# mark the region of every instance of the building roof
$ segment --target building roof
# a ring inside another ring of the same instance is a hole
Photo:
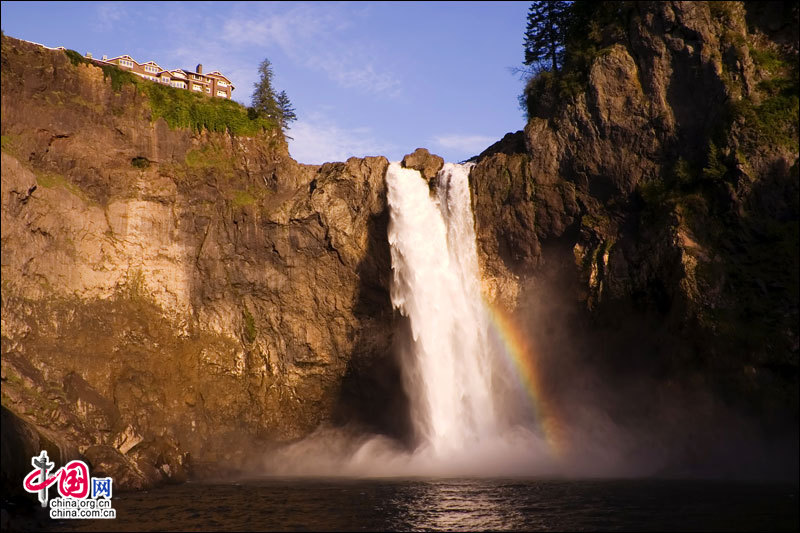
[[[120,55],[122,56],[118,56],[104,60],[107,62],[111,62],[118,59],[124,59],[129,60],[139,65],[139,63],[130,56],[128,55]]]
[[[218,71],[213,71],[208,73],[207,72],[206,76],[213,77],[217,77],[222,78],[228,82],[232,81]]]

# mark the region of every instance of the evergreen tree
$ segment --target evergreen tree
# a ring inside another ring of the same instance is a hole
[[[280,121],[280,112],[277,104],[275,91],[272,85],[273,76],[274,76],[271,63],[266,57],[260,64],[258,71],[260,76],[259,81],[254,84],[254,91],[252,97],[252,107],[259,115],[270,119],[276,122]]]
[[[283,131],[287,128],[289,123],[297,119],[295,111],[285,91],[277,93],[273,85],[273,79],[274,75],[270,61],[266,58],[260,63],[258,71],[260,76],[259,81],[254,84],[254,91],[252,97],[252,105],[251,109],[259,116],[267,118],[280,126]]]
[[[282,90],[279,94],[276,101],[279,112],[279,118],[282,129],[286,129],[289,123],[297,119],[294,108],[293,107],[286,92]]]
[[[564,1],[534,1],[531,6],[527,18],[528,22],[526,30],[524,46],[525,52],[525,65],[543,68],[547,70],[548,62],[551,71],[557,71],[563,63],[566,28],[570,2]]]

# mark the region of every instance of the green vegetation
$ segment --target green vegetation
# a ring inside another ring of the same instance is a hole
[[[257,198],[251,192],[243,190],[234,190],[233,192],[232,205],[235,207],[239,207],[252,205],[256,204]]]
[[[787,62],[781,58],[778,52],[771,48],[761,49],[752,46],[749,48],[750,56],[757,68],[763,69],[772,74],[778,74],[787,66]]]
[[[796,149],[798,141],[798,118],[800,114],[799,96],[800,92],[800,72],[796,60],[782,56],[772,48],[759,49],[751,48],[750,53],[756,65],[767,77],[758,83],[757,88],[762,95],[758,104],[752,97],[729,102],[727,119],[723,125],[723,131],[735,123],[743,124],[744,129],[742,137],[745,150],[751,152],[761,145],[777,145]]]
[[[728,171],[728,167],[723,161],[720,153],[717,147],[713,141],[709,141],[707,156],[707,163],[702,172],[703,179],[714,181],[723,181]],[[690,181],[687,185],[691,185]]]
[[[195,149],[188,152],[185,158],[186,167],[190,169],[207,170],[213,170],[219,178],[230,178],[234,176],[235,170],[231,159],[222,147],[212,143],[208,143],[203,145],[201,149]]]
[[[530,30],[526,32],[525,65],[535,65],[534,70],[528,72],[529,78],[523,93],[519,98],[521,108],[525,110],[528,116],[543,116],[559,101],[572,98],[586,89],[590,67],[595,58],[607,52],[613,44],[626,41],[625,27],[634,7],[630,2],[592,2],[579,0],[572,2],[562,10],[544,10],[544,15],[552,11],[553,23],[560,26],[558,33],[544,32],[545,42],[547,35],[554,35],[558,44],[556,48],[546,42],[533,46],[536,42],[529,39]],[[529,24],[540,24],[544,28],[551,22],[547,16],[531,18],[529,13]]]
[[[19,138],[15,135],[8,134],[6,135],[2,135],[0,142],[0,146],[3,151],[14,155],[18,147],[19,142]]]
[[[112,91],[119,92],[125,84],[130,84],[135,85],[139,84],[139,79],[133,74],[127,71],[124,71],[113,65],[100,65],[100,67],[103,71],[104,79],[110,79],[111,81]]]
[[[524,64],[535,68],[548,69],[552,72],[557,72],[563,63],[563,58],[565,39],[565,31],[568,26],[568,20],[567,16],[570,10],[569,2],[564,1],[534,1],[531,5],[527,16],[528,22],[526,29],[524,46],[525,52],[525,59]]]
[[[68,57],[73,65],[77,66],[81,64],[86,64],[90,65],[94,63],[89,60],[76,51],[74,50],[68,49],[64,51]]]
[[[152,119],[163,118],[173,128],[189,128],[198,132],[205,130],[217,132],[228,132],[234,135],[252,136],[275,128],[276,122],[253,113],[236,102],[226,99],[216,98],[190,91],[170,87],[147,81],[138,82],[141,91],[148,95],[152,112]]]
[[[37,184],[38,185],[44,188],[62,188],[74,195],[78,197],[82,200],[87,201],[87,198],[84,192],[76,185],[60,174],[52,172],[37,171],[35,172]]]
[[[284,90],[278,94],[272,84],[272,80],[274,75],[270,61],[266,57],[259,66],[259,81],[254,84],[254,91],[252,97],[252,109],[256,117],[262,117],[280,125],[282,131],[284,131],[292,121],[296,120],[296,115],[288,96]]]

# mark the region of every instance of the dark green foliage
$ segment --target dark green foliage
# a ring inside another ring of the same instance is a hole
[[[98,65],[103,71],[104,79],[111,79],[112,91],[119,92],[125,84],[131,84],[136,85],[139,81],[135,75],[127,71],[123,71],[123,70],[114,65]]]
[[[568,2],[561,19],[562,26],[560,36],[563,41],[563,49],[556,57],[556,64],[561,61],[559,68],[548,71],[541,71],[528,81],[524,93],[518,100],[529,116],[546,116],[554,103],[574,96],[586,88],[590,66],[596,57],[613,44],[625,41],[628,18],[633,8],[631,2],[617,2],[613,1],[597,2],[579,0],[572,2]],[[526,41],[526,60],[528,54]]]
[[[762,145],[779,145],[791,148],[797,146],[799,106],[797,80],[776,79],[765,81],[760,83],[758,87],[768,95],[758,106],[750,99],[743,99],[729,102],[727,124],[739,122],[745,126],[742,136],[746,148],[751,151]]]
[[[77,66],[81,64],[94,64],[90,60],[84,57],[79,53],[74,50],[68,49],[64,51],[68,57],[73,65]]]
[[[528,22],[526,29],[524,45],[524,64],[554,71],[558,70],[563,62],[565,35],[566,17],[569,10],[569,3],[565,1],[534,1],[530,7],[527,17]]]
[[[578,72],[586,76],[593,60],[597,57],[602,50],[613,44],[625,41],[628,17],[633,7],[630,2],[610,1],[593,2],[593,1],[579,0],[571,3],[565,27],[565,70],[570,70]]]
[[[275,122],[279,122],[280,118],[280,111],[278,107],[276,93],[272,83],[274,75],[270,61],[266,57],[260,64],[258,69],[259,77],[259,81],[254,84],[254,91],[252,97],[252,108],[261,116],[267,118]]]
[[[529,79],[523,93],[519,98],[519,102],[522,109],[526,110],[528,116],[545,116],[559,100],[568,99],[584,89],[585,81],[579,73],[562,71],[560,72],[542,71]]]
[[[142,169],[149,168],[150,162],[146,157],[138,156],[131,159],[131,165],[136,168]]]
[[[671,173],[674,178],[674,180],[679,187],[687,187],[692,185],[696,179],[697,175],[696,171],[683,157],[679,157],[674,165]]]
[[[294,121],[297,119],[295,111],[285,91],[281,91],[277,98],[277,104],[280,115],[279,115],[281,127],[285,130],[288,126],[289,123]]]
[[[274,75],[270,61],[266,57],[259,66],[259,81],[254,84],[254,91],[252,97],[252,108],[255,115],[265,118],[281,126],[282,131],[286,129],[289,123],[297,119],[296,115],[288,96],[284,90],[277,94],[272,82]]]
[[[770,48],[764,49],[760,49],[753,47],[749,47],[750,55],[756,67],[766,70],[770,73],[775,74],[782,70],[786,66],[786,62],[781,58],[778,52]]]
[[[702,175],[704,179],[712,181],[723,181],[728,172],[728,168],[723,161],[718,149],[714,142],[710,140],[707,155],[707,162],[706,167],[703,168]]]
[[[145,81],[138,83],[143,92],[149,96],[153,120],[162,117],[173,128],[190,128],[199,132],[203,130],[218,132],[228,132],[235,135],[251,136],[276,127],[276,122],[255,115],[243,106],[231,100],[211,97],[201,94]]]

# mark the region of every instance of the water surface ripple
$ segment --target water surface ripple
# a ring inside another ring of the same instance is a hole
[[[789,531],[798,529],[798,486],[770,483],[682,480],[541,480],[519,479],[366,479],[273,478],[232,484],[189,484],[167,487],[147,492],[122,494],[113,498],[118,518],[112,521],[52,521],[53,530],[101,531],[346,531],[551,531],[654,531],[658,530],[695,531]]]

